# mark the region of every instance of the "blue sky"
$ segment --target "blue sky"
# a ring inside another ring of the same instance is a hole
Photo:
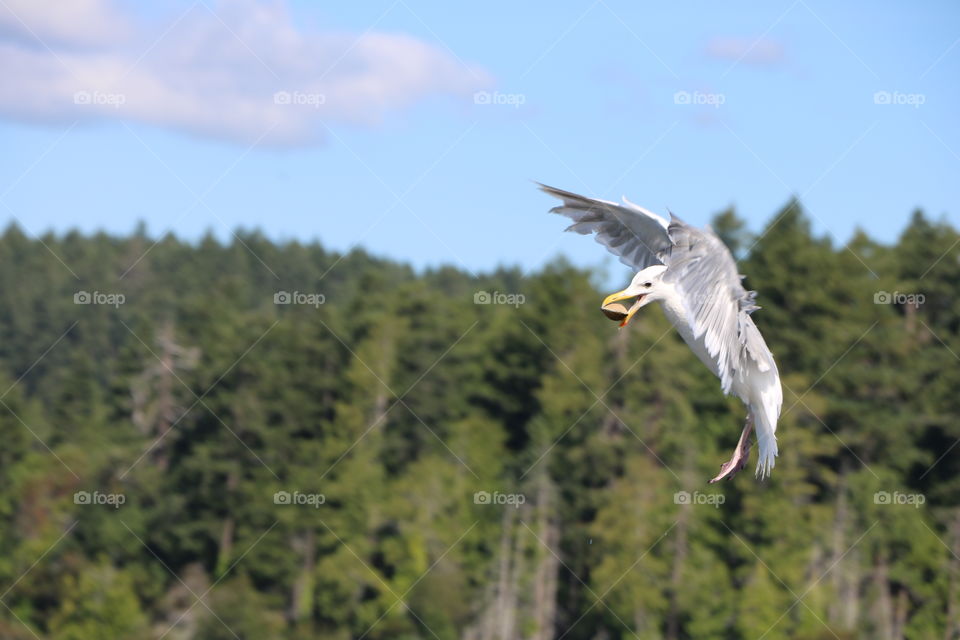
[[[767,3],[642,3],[607,0],[577,3],[447,3],[406,0],[348,3],[225,1],[143,3],[82,0],[69,12],[47,1],[7,0],[0,8],[0,141],[0,219],[17,221],[32,234],[76,228],[126,233],[142,219],[154,235],[169,230],[192,240],[209,230],[228,240],[233,229],[258,227],[274,239],[317,240],[338,251],[357,246],[422,267],[448,263],[478,272],[504,263],[534,268],[562,252],[581,265],[615,264],[596,243],[561,231],[565,221],[545,214],[552,200],[534,189],[531,180],[614,200],[622,196],[700,225],[730,204],[758,231],[793,193],[800,195],[818,230],[843,243],[857,226],[881,241],[894,241],[915,207],[959,225],[960,206],[960,7],[954,3],[833,3],[802,0]]]

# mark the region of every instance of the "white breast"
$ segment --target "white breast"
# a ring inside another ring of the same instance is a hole
[[[697,357],[715,376],[720,377],[717,359],[710,355],[705,342],[705,334],[695,338],[693,329],[689,322],[678,298],[668,296],[660,302],[666,317],[676,329],[690,349]],[[751,400],[749,387],[744,386],[744,380],[735,376],[731,390],[733,394],[749,404]],[[745,364],[752,368],[756,368],[752,361]]]
[[[695,337],[693,329],[686,317],[684,310],[676,298],[670,296],[660,301],[662,307],[667,318],[676,329],[686,343],[702,363],[715,375],[719,376],[718,364],[715,359],[711,357],[704,341],[705,336]]]

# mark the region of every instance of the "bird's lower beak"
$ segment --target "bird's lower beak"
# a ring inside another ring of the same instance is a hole
[[[619,320],[621,328],[627,325],[634,315],[643,305],[643,300],[645,296],[642,294],[638,295],[625,290],[607,296],[603,302],[601,308],[604,314],[609,318],[613,320]],[[633,304],[628,308],[619,301],[636,298]]]

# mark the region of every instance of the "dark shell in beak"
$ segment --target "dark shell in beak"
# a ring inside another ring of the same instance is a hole
[[[623,304],[619,302],[614,302],[601,307],[602,312],[610,319],[618,322],[623,320],[628,314],[628,308]]]

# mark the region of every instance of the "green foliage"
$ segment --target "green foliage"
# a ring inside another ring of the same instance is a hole
[[[960,362],[960,234],[917,212],[895,246],[881,246],[860,231],[842,248],[814,235],[799,202],[791,202],[756,236],[730,208],[712,225],[737,255],[762,308],[754,316],[778,361],[785,391],[778,464],[772,479],[759,484],[748,471],[719,486],[706,484],[739,435],[745,409],[727,397],[655,308],[644,309],[623,332],[601,316],[592,274],[558,260],[533,275],[505,268],[476,279],[450,266],[422,273],[357,251],[342,256],[312,245],[274,243],[247,231],[227,246],[208,236],[194,246],[172,238],[51,235],[34,240],[12,226],[0,238],[0,518],[1,638],[159,638],[394,639],[794,638],[960,638]],[[120,306],[73,303],[79,291],[123,294]],[[489,304],[474,303],[480,291],[501,295]],[[302,297],[275,305],[278,291]],[[310,294],[323,294],[322,304],[300,304]]]
[[[78,575],[68,574],[63,576],[59,607],[49,620],[49,627],[54,637],[66,640],[86,640],[90,638],[114,638],[118,640],[135,640],[144,637],[147,628],[146,619],[140,608],[139,602],[132,588],[131,573],[124,573],[109,565],[101,566],[80,566]]]

